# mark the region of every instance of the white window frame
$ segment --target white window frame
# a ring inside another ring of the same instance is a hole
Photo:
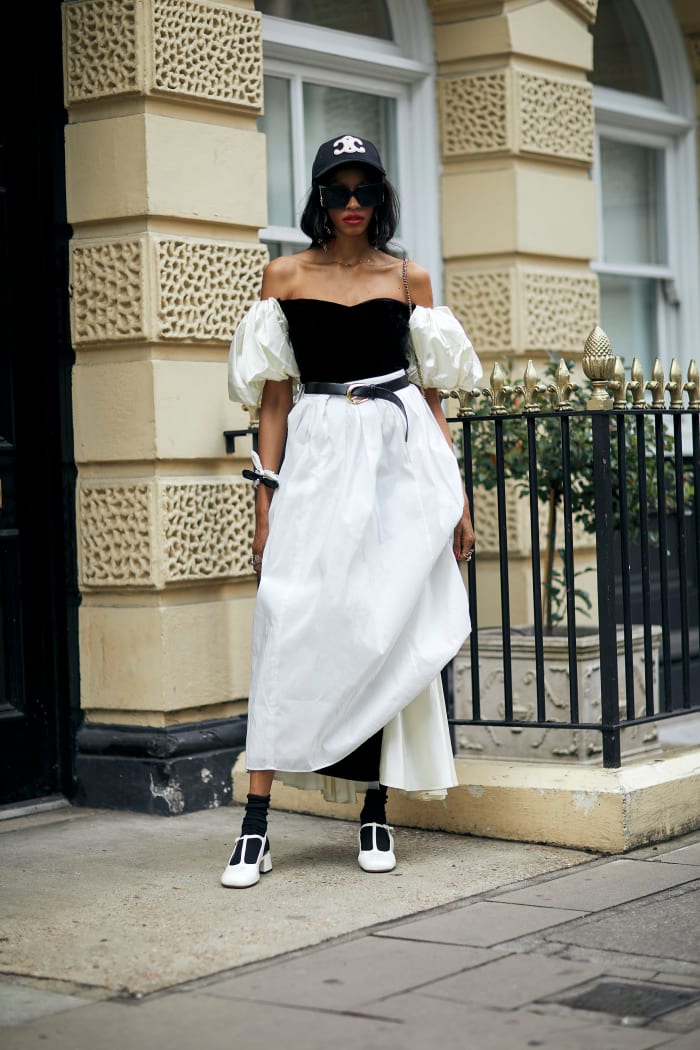
[[[436,302],[442,301],[442,260],[439,207],[440,177],[439,142],[435,108],[435,70],[432,21],[424,0],[387,0],[395,39],[387,41],[263,15],[264,74],[289,78],[292,121],[293,174],[295,207],[311,185],[303,154],[303,143],[293,130],[299,123],[303,81],[396,98],[397,171],[387,173],[398,189],[401,203],[401,242],[408,254],[430,272]],[[260,239],[305,245],[309,242],[298,230],[293,236],[288,227],[270,227],[260,231]]]
[[[700,230],[698,221],[695,99],[693,83],[682,35],[669,0],[635,0],[635,5],[647,30],[660,77],[663,101],[596,86],[593,90],[596,130],[595,157],[592,175],[596,183],[599,239],[598,258],[590,265],[599,274],[657,278],[658,356],[667,374],[673,357],[685,368],[695,351],[695,340],[700,327]],[[665,157],[665,223],[667,234],[667,263],[663,265],[638,265],[605,263],[604,237],[599,153],[601,137],[663,149]]]

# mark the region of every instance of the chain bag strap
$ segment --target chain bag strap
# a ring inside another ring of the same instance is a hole
[[[407,275],[408,258],[404,255],[402,263],[402,279],[409,308],[412,312],[413,307],[413,303],[410,292]],[[418,355],[411,343],[412,353],[412,360],[415,365],[419,380],[420,387],[424,397],[425,395],[425,386],[423,378],[422,371]]]

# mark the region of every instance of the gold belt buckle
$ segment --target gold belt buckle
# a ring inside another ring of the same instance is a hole
[[[346,389],[345,396],[351,404],[357,405],[365,402],[369,400],[367,397],[355,396],[352,392],[355,388],[364,386],[367,384],[360,382],[349,384]]]

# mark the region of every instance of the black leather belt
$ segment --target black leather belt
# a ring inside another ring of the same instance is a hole
[[[359,382],[346,383],[312,382],[304,383],[304,394],[319,394],[340,395],[345,397],[354,405],[360,404],[368,400],[379,399],[390,401],[400,409],[404,417],[405,423],[405,441],[408,435],[408,419],[405,407],[401,399],[393,392],[406,387],[411,383],[405,374],[394,379],[378,384]]]

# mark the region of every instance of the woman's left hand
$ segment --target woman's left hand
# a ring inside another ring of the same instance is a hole
[[[475,544],[475,534],[473,529],[468,501],[465,496],[463,513],[461,518],[454,531],[453,549],[456,559],[469,561],[472,557]]]

